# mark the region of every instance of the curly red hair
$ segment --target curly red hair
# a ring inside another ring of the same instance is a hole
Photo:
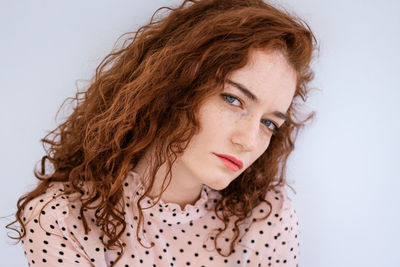
[[[126,175],[137,163],[151,145],[155,146],[154,161],[150,163],[153,179],[158,167],[167,162],[169,169],[199,128],[197,113],[202,103],[211,95],[222,88],[230,73],[245,66],[252,48],[275,49],[283,53],[297,74],[297,85],[293,101],[288,111],[288,118],[281,127],[277,135],[273,136],[267,150],[247,169],[224,189],[220,191],[222,198],[215,204],[215,213],[226,224],[215,240],[215,246],[218,237],[226,228],[229,215],[238,216],[235,225],[235,235],[230,246],[230,255],[240,234],[238,224],[249,216],[253,208],[265,200],[267,191],[286,184],[285,175],[286,162],[293,149],[298,132],[313,115],[313,112],[301,120],[298,117],[300,104],[305,101],[313,75],[310,64],[317,41],[307,23],[285,11],[280,10],[260,0],[184,0],[182,4],[175,8],[162,7],[156,11],[147,25],[143,26],[101,62],[91,84],[85,92],[78,92],[72,100],[77,102],[73,112],[65,121],[41,140],[46,152],[41,161],[41,171],[34,169],[34,175],[40,180],[36,188],[19,199],[17,205],[16,220],[6,227],[18,221],[22,227],[18,240],[25,236],[25,227],[20,215],[29,201],[43,194],[51,182],[69,182],[71,186],[64,193],[84,192],[86,181],[94,185],[90,195],[81,195],[81,216],[87,233],[88,229],[83,209],[96,209],[96,223],[110,240],[104,245],[109,249],[116,246],[120,248],[121,253],[114,266],[124,251],[120,238],[126,227],[122,194],[123,182]],[[142,210],[138,203],[149,193],[151,188],[147,190],[135,206],[140,212],[138,234],[143,217]],[[165,16],[155,20],[157,12],[165,8],[170,12]],[[46,159],[54,169],[51,173],[46,173]]]

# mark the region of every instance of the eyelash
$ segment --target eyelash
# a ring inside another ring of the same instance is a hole
[[[242,101],[236,97],[229,94],[221,94],[221,96],[225,102],[229,103],[231,105],[233,104],[226,99],[228,98],[232,98],[240,102],[241,105],[242,103]],[[269,128],[266,124],[264,124],[267,128],[268,130],[272,131],[273,135],[277,134],[279,130],[277,124],[270,120],[265,120],[268,121],[275,127],[273,129]]]

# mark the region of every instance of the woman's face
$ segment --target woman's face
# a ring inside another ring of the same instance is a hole
[[[222,92],[210,97],[201,107],[199,111],[200,127],[200,132],[193,137],[184,153],[178,158],[173,167],[174,174],[185,178],[188,182],[204,184],[216,190],[220,190],[225,188],[258,158],[259,158],[268,147],[275,128],[281,126],[284,121],[284,117],[292,101],[296,86],[296,72],[287,62],[284,56],[279,52],[268,52],[264,50],[255,50],[251,53],[249,62],[246,66],[232,73]],[[220,158],[215,154],[223,154],[232,156],[241,161],[244,165],[238,170],[227,161]]]

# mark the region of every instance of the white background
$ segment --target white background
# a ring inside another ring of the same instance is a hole
[[[300,223],[300,267],[371,266],[400,266],[399,249],[400,229],[399,162],[400,98],[399,72],[400,52],[400,2],[393,0],[380,1],[308,0],[296,1],[283,0],[273,2],[297,14],[310,24],[320,44],[320,52],[313,65],[317,75],[312,85],[318,89],[309,98],[309,108],[317,112],[317,118],[299,137],[295,151],[289,162],[288,176],[298,194],[291,194]],[[107,1],[103,0],[17,1],[0,0],[0,128],[1,161],[0,217],[16,212],[16,200],[36,184],[32,169],[44,153],[39,139],[56,127],[55,115],[64,99],[76,93],[76,80],[89,80],[103,57],[110,52],[119,36],[147,22],[154,11],[162,5],[175,5],[181,1],[154,0],[150,1],[128,0]],[[0,251],[3,266],[28,266],[21,245],[12,245],[6,234],[16,235],[12,231],[5,229],[5,225],[12,220],[0,219]]]

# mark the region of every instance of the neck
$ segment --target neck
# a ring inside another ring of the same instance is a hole
[[[187,204],[194,205],[201,195],[202,184],[196,183],[196,181],[190,179],[188,174],[186,177],[184,170],[177,170],[174,164],[171,170],[171,180],[168,186],[162,194],[160,199],[165,203],[173,203],[178,204],[183,211]],[[155,176],[154,183],[151,191],[149,194],[150,198],[154,199],[161,194],[162,190],[162,186],[163,180],[167,172],[167,167],[165,162],[158,170]],[[147,188],[150,175],[148,166],[150,166],[148,159],[149,158],[143,157],[133,169],[139,176],[143,185]],[[164,184],[164,189],[167,185],[169,179],[168,176]]]

